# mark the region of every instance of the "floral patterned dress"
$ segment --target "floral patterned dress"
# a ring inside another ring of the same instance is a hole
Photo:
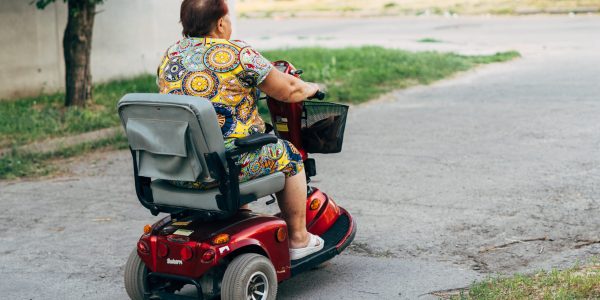
[[[183,38],[168,48],[158,69],[157,83],[161,93],[188,95],[209,99],[214,106],[225,142],[226,149],[234,148],[234,139],[265,131],[265,124],[257,110],[258,92],[257,87],[265,79],[272,68],[271,63],[251,47],[242,41],[207,38]],[[303,168],[301,156],[296,148],[288,141],[280,140],[275,144],[267,145],[255,151],[240,156],[241,173],[239,177],[241,182],[280,171],[288,177],[298,174]],[[200,182],[172,182],[179,186],[195,188],[209,188]]]

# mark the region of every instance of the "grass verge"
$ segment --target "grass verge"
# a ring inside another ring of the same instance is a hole
[[[116,111],[116,103],[125,93],[140,92],[156,92],[155,76],[145,75],[129,79],[112,81],[108,83],[95,85],[93,90],[94,100],[86,109],[63,107],[64,99],[64,93],[58,93],[14,100],[0,101],[0,148],[19,146],[37,140],[41,140],[49,137],[62,136],[86,132],[119,125],[119,118]]]
[[[600,263],[587,266],[581,267],[575,267],[565,270],[541,271],[532,275],[515,275],[509,278],[495,279],[491,279],[472,285],[469,289],[451,299],[545,299],[600,299]]]
[[[123,134],[118,134],[112,137],[84,143],[69,147],[61,148],[52,152],[42,153],[20,152],[15,150],[4,156],[0,157],[0,179],[14,179],[20,177],[32,177],[48,175],[57,170],[57,167],[51,163],[53,160],[69,158],[95,150],[104,149],[124,149],[128,147],[127,140]]]
[[[506,52],[488,56],[465,56],[448,53],[424,52],[412,52],[374,47],[340,49],[304,48],[268,51],[262,53],[271,60],[284,59],[293,62],[295,66],[305,71],[303,79],[328,85],[329,101],[352,103],[360,103],[374,98],[389,91],[417,84],[427,84],[481,64],[506,61],[519,56],[518,52]],[[52,137],[71,135],[120,125],[115,103],[126,93],[141,92],[156,92],[155,77],[151,75],[144,75],[125,80],[118,80],[94,86],[94,101],[85,108],[63,108],[63,93],[0,102],[0,148],[17,148],[22,145]],[[48,174],[49,170],[44,167],[46,162],[56,158],[73,156],[86,151],[107,146],[112,142],[119,142],[120,140],[105,139],[100,141],[62,149],[52,153],[21,153],[14,151],[0,159],[0,179]],[[267,109],[261,101],[260,110],[264,114]]]
[[[518,57],[519,53],[514,51],[498,53],[493,55],[475,56],[465,56],[452,53],[424,52],[410,52],[401,50],[371,46],[367,47],[338,49],[310,48],[264,51],[263,55],[272,60],[282,59],[290,61],[297,67],[304,70],[303,80],[327,84],[329,101],[352,103],[360,103],[377,97],[392,90],[406,87],[417,84],[428,84],[432,82],[472,68],[477,65],[506,61]]]

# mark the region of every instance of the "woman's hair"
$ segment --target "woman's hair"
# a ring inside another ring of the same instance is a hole
[[[211,32],[216,25],[217,21],[228,13],[228,7],[224,0],[184,0],[181,5],[180,14],[180,21],[183,27],[183,35],[186,37],[201,37],[206,35]]]

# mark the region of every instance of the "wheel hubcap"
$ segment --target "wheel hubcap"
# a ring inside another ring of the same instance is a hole
[[[247,284],[247,300],[262,300],[267,299],[268,293],[269,284],[266,276],[263,272],[257,271],[252,274]]]

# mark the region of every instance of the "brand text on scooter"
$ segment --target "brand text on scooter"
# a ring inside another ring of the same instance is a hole
[[[182,260],[172,259],[168,258],[166,262],[168,263],[166,264],[178,265],[182,265],[183,263],[183,261]]]

